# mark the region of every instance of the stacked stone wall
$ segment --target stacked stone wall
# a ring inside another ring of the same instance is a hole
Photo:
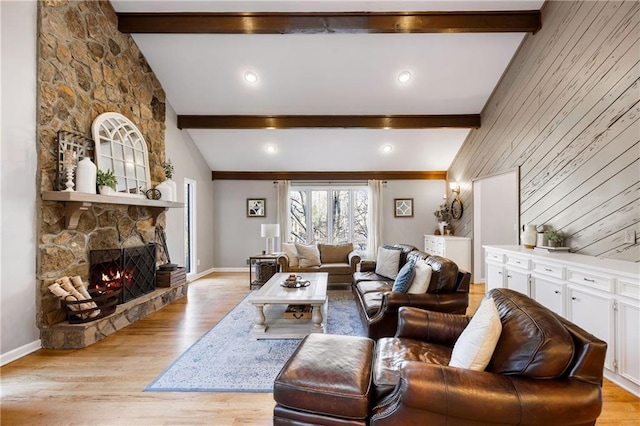
[[[165,130],[165,94],[159,82],[132,38],[117,31],[117,15],[108,1],[80,1],[46,0],[39,3],[38,90],[38,135],[39,173],[37,184],[41,192],[55,190],[54,184],[57,166],[56,149],[56,135],[59,130],[75,132],[91,138],[91,123],[100,114],[106,112],[118,112],[129,118],[141,131],[148,145],[151,181],[156,184],[164,179],[162,164],[165,158],[164,134]],[[58,277],[79,275],[86,281],[88,274],[88,251],[94,249],[130,247],[154,241],[155,231],[152,212],[144,207],[94,203],[90,209],[82,214],[76,230],[66,230],[64,226],[65,207],[61,202],[41,201],[39,226],[37,322],[41,329],[63,320],[64,316],[58,301],[48,290],[48,285]],[[160,214],[159,223],[164,224],[164,214]]]

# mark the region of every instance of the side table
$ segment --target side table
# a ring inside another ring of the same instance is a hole
[[[279,266],[277,262],[277,259],[280,253],[275,253],[273,254],[265,254],[253,255],[249,257],[249,275],[250,289],[254,286],[261,286],[267,282],[274,274],[278,272]],[[255,271],[255,277],[253,276]]]

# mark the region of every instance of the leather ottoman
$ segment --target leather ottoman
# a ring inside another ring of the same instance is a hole
[[[274,398],[277,404],[274,410],[274,425],[298,425],[307,423],[329,425],[366,425],[370,406],[370,399],[372,360],[375,342],[369,338],[314,333],[306,336],[291,357],[283,367],[274,382]]]

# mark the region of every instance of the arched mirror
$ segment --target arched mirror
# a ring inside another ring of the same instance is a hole
[[[126,117],[118,113],[110,112],[99,115],[92,124],[92,133],[95,144],[96,165],[101,171],[113,170],[117,181],[116,191],[118,195],[128,196],[145,197],[145,191],[151,188],[148,158],[148,151],[146,143],[139,129]]]

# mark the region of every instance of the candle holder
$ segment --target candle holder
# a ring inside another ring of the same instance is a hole
[[[77,164],[76,152],[71,149],[67,149],[64,153],[63,167],[66,175],[66,180],[65,184],[66,188],[64,191],[69,192],[75,192],[74,187],[75,185],[73,179],[74,172]]]

